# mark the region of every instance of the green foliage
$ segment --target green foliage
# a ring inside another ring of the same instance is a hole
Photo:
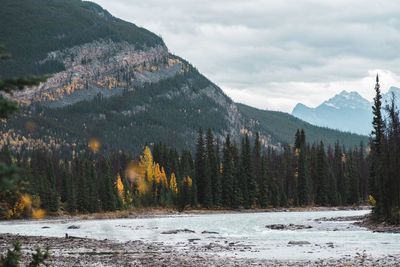
[[[32,254],[32,260],[29,264],[29,267],[38,267],[42,266],[42,263],[45,266],[50,266],[50,264],[45,261],[50,257],[49,248],[45,248],[47,249],[43,252],[39,247],[37,249],[36,247],[36,252]]]
[[[298,186],[297,184],[298,201],[299,205],[310,205],[310,193],[309,178],[310,180],[309,173],[307,164],[306,151],[306,145],[305,134],[303,130],[300,133],[299,129],[296,134],[295,145],[296,153],[298,153],[297,160]]]
[[[373,122],[373,128],[371,144],[371,153],[370,158],[371,162],[370,177],[371,175],[370,183],[372,198],[376,200],[376,204],[374,207],[374,215],[379,218],[382,218],[389,223],[400,224],[400,218],[399,214],[400,206],[400,172],[399,168],[400,164],[400,126],[399,111],[395,105],[395,97],[392,95],[391,103],[386,107],[387,118],[386,125],[382,122],[382,116],[380,112],[381,100],[379,81],[377,76],[375,89],[376,93],[373,110],[374,117]],[[356,176],[350,184],[351,191],[359,182]]]
[[[20,260],[22,255],[21,250],[21,244],[18,240],[13,243],[13,250],[8,249],[6,256],[2,255],[0,259],[0,266],[5,267],[16,267],[20,266]],[[50,264],[45,261],[50,257],[49,248],[48,248],[43,252],[38,246],[35,253],[32,253],[32,260],[29,264],[29,267],[39,267],[43,265],[46,266],[50,266]]]
[[[13,250],[8,249],[7,252],[8,253],[4,256],[1,256],[0,260],[1,266],[8,267],[18,267],[21,256],[21,244],[19,241],[15,241],[13,244]]]
[[[326,153],[322,142],[312,147],[306,146],[304,130],[295,135],[298,148],[287,146],[283,152],[270,149],[261,154],[257,135],[252,149],[248,136],[244,137],[239,151],[238,145],[227,136],[222,150],[222,162],[219,161],[219,147],[214,144],[212,132],[208,131],[205,145],[202,131],[199,131],[198,148],[194,161],[189,150],[184,150],[180,153],[162,143],[156,143],[153,148],[154,159],[150,150],[146,149],[150,165],[141,165],[155,169],[143,173],[144,179],[126,173],[131,179],[125,179],[125,170],[129,171],[136,158],[123,152],[113,153],[106,157],[99,155],[89,154],[82,158],[78,157],[71,161],[64,158],[62,154],[56,151],[49,153],[43,150],[26,151],[15,156],[17,166],[24,170],[29,180],[29,192],[35,196],[39,196],[42,203],[41,207],[50,213],[56,213],[60,207],[65,207],[68,212],[88,213],[102,211],[112,211],[129,208],[133,205],[139,207],[157,206],[164,207],[174,207],[183,211],[188,205],[198,209],[197,198],[203,208],[242,208],[308,205],[313,201],[318,205],[356,204],[367,199],[362,197],[367,195],[366,188],[359,185],[366,184],[368,177],[358,166],[369,166],[362,153],[355,149],[344,154],[337,143],[334,156],[330,147]],[[11,155],[6,156],[2,153],[0,159],[10,161]],[[172,172],[175,176],[176,186],[171,187]],[[170,175],[164,175],[164,165],[169,171]],[[133,167],[134,173],[141,176],[141,172]],[[308,172],[313,174],[309,180]],[[10,203],[4,206],[10,209]],[[140,189],[140,185],[148,185]]]
[[[228,135],[225,142],[223,152],[223,168],[222,177],[223,185],[223,189],[222,194],[223,192],[222,201],[224,206],[228,206],[229,207],[233,205],[234,189],[233,163],[232,150],[232,146],[230,140],[230,136]]]

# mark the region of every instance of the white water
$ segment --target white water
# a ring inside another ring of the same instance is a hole
[[[356,256],[356,253],[365,254],[377,257],[392,255],[400,256],[400,234],[384,233],[374,233],[358,226],[352,225],[353,221],[314,221],[314,219],[325,217],[353,216],[367,214],[368,210],[358,211],[279,212],[257,213],[241,213],[186,215],[160,216],[154,218],[132,219],[92,220],[69,221],[65,220],[13,221],[0,223],[0,233],[8,233],[25,235],[63,237],[67,233],[72,236],[121,241],[140,240],[147,242],[162,242],[173,245],[179,249],[188,248],[188,239],[197,238],[201,240],[190,243],[191,246],[203,246],[207,244],[214,243],[226,246],[231,242],[242,245],[247,245],[252,248],[244,251],[237,250],[233,251],[213,252],[229,256],[287,260],[309,260],[350,257]],[[312,225],[311,229],[298,230],[294,231],[286,230],[273,230],[265,228],[266,225],[275,224],[289,224]],[[196,232],[194,233],[160,234],[164,231],[187,228]],[[306,245],[289,245],[288,241],[307,241],[311,243]],[[219,234],[201,234],[203,230],[219,232]],[[66,229],[71,225],[78,225],[80,229]],[[329,247],[328,242],[333,242],[333,248]],[[41,228],[46,226],[51,228]]]

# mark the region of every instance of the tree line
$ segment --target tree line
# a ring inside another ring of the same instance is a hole
[[[379,79],[377,75],[376,80],[374,104],[373,109],[373,128],[371,142],[371,148],[370,191],[376,202],[373,212],[375,219],[381,220],[382,219],[388,222],[398,224],[400,223],[400,133],[400,127],[399,112],[395,104],[395,96],[393,95],[390,103],[382,107],[382,98],[380,90]],[[382,111],[386,113],[385,117]]]
[[[146,145],[142,155],[137,157],[121,152],[115,153],[105,156],[89,153],[84,157],[68,159],[57,151],[49,152],[43,149],[22,152],[14,155],[5,147],[1,150],[0,157],[2,162],[19,170],[19,181],[12,189],[1,193],[0,200],[0,212],[2,218],[16,218],[26,216],[38,217],[38,211],[43,210],[50,214],[69,213],[89,213],[129,209],[133,207],[169,207],[181,210],[188,208],[241,209],[316,205],[323,206],[354,205],[366,201],[368,196],[369,165],[362,142],[358,148],[347,149],[339,144],[325,148],[323,142],[316,144],[307,144],[304,130],[298,130],[295,135],[293,146],[287,145],[280,151],[263,146],[258,134],[254,136],[244,135],[239,143],[227,135],[224,144],[220,145],[214,138],[210,128],[205,135],[200,128],[194,156],[190,150],[183,150],[179,153],[176,148],[170,148],[161,142],[152,145],[152,150]]]

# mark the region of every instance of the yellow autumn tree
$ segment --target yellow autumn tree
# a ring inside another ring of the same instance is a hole
[[[30,195],[26,194],[22,195],[21,194],[19,198],[16,202],[13,207],[8,210],[6,217],[6,219],[16,218],[20,218],[22,215],[33,218],[34,219],[40,219],[44,217],[46,212],[42,209],[40,207],[41,201],[40,203],[40,198],[37,197],[33,199]]]
[[[124,186],[122,182],[120,174],[118,172],[116,183],[115,181],[116,185],[115,183],[118,193],[118,194],[121,199],[123,204],[127,203],[126,202],[125,195],[125,191]]]
[[[139,167],[144,171],[144,175],[147,177],[148,181],[152,182],[154,179],[155,163],[154,165],[153,157],[151,151],[148,146],[146,146],[143,153],[143,156],[140,156],[140,158]]]
[[[174,173],[172,173],[171,176],[169,187],[172,193],[176,195],[177,195],[178,191],[177,183],[176,181],[176,177]]]
[[[161,183],[164,188],[168,188],[168,183],[166,174],[163,167],[161,167]]]
[[[184,183],[186,184],[188,188],[191,188],[192,186],[192,178],[191,180],[190,176],[186,176],[188,177],[184,177],[183,182]]]
[[[156,163],[155,168],[154,175],[156,184],[160,184],[160,183],[162,179],[162,175],[163,175],[160,169],[160,167],[158,163]]]

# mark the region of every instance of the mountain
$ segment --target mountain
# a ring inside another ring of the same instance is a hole
[[[245,128],[250,128],[254,132],[269,133],[270,139],[279,142],[291,144],[294,142],[293,133],[298,129],[303,129],[306,133],[307,142],[314,143],[318,143],[322,140],[327,144],[333,144],[339,140],[340,142],[348,147],[359,145],[360,141],[367,143],[368,141],[368,137],[350,133],[348,132],[342,132],[324,127],[314,126],[287,113],[275,111],[270,111],[262,110],[241,104],[237,104],[239,111],[247,123]]]
[[[370,135],[372,128],[372,107],[373,103],[365,99],[356,92],[352,91],[352,92],[343,91],[336,95],[315,108],[310,108],[300,103],[296,105],[292,112],[292,115],[314,125],[332,128],[364,135]],[[391,87],[387,93],[382,94],[382,99],[383,107],[390,103],[391,95],[400,96],[400,88]],[[396,99],[397,106],[399,106],[400,102],[398,96]]]
[[[7,0],[0,10],[0,41],[13,56],[11,60],[0,63],[0,72],[2,77],[33,74],[53,74],[49,80],[37,87],[26,89],[8,96],[21,104],[20,112],[7,122],[2,122],[0,146],[8,143],[13,149],[31,149],[37,145],[78,154],[86,153],[88,142],[92,139],[99,141],[104,152],[123,150],[140,152],[145,144],[162,141],[178,149],[194,147],[199,127],[212,129],[218,141],[222,142],[227,133],[238,139],[244,132],[253,135],[258,130],[265,146],[279,147],[283,144],[293,143],[295,129],[306,127],[308,135],[313,137],[316,142],[320,139],[331,144],[337,140],[344,144],[353,146],[366,139],[362,136],[326,130],[304,123],[288,114],[257,110],[235,103],[218,87],[201,74],[187,61],[170,53],[160,37],[142,28],[114,17],[95,3],[76,0]]]

